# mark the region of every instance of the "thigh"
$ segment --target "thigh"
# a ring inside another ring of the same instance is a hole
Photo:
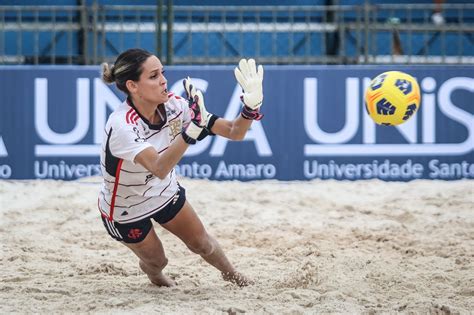
[[[201,221],[192,207],[188,201],[185,201],[184,205],[175,217],[167,223],[161,224],[164,228],[180,238],[181,240],[187,244],[189,244],[196,240],[198,240],[207,235],[207,233]]]
[[[149,232],[152,228],[152,221],[148,218],[144,219],[135,222],[122,224],[114,221],[110,221],[109,219],[102,215],[102,221],[107,231],[111,237],[118,241],[125,243],[137,243],[141,242],[145,239]]]
[[[165,258],[165,254],[163,246],[154,229],[152,227],[147,235],[144,240],[138,243],[122,243],[129,248],[142,260],[146,263],[149,264],[155,263]]]

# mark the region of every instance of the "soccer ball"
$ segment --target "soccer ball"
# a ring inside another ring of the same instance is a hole
[[[381,74],[374,78],[367,89],[365,95],[365,107],[370,117],[379,125],[394,126],[402,124],[415,114],[420,105],[420,91],[419,86],[415,78],[403,72],[397,71],[389,71]]]

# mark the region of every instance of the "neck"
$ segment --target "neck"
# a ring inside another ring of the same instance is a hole
[[[135,108],[139,111],[142,116],[151,121],[151,119],[155,116],[156,112],[157,105],[145,101],[141,99],[136,100],[138,99],[131,98],[132,101],[135,106]]]
[[[157,105],[152,103],[147,102],[143,100],[138,100],[131,98],[134,105],[139,112],[144,117],[150,122],[155,124],[161,121],[161,118],[157,111]]]

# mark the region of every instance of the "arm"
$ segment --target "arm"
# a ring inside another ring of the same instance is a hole
[[[190,144],[195,144],[199,136],[202,132],[207,123],[208,115],[204,104],[204,100],[201,92],[196,90],[191,84],[189,78],[183,81],[188,95],[189,107],[192,117],[190,122],[186,129],[181,132],[181,137],[177,137],[173,140],[168,148],[164,152],[159,153],[152,147],[145,149],[135,156],[135,162],[140,164],[153,174],[161,179],[165,178],[177,164],[181,159],[189,145]]]
[[[242,140],[245,136],[246,133],[252,124],[252,120],[246,119],[240,115],[232,121],[227,120],[222,118],[218,118],[215,122],[211,129],[212,133],[225,137],[232,140]]]
[[[139,163],[154,175],[161,179],[165,178],[177,164],[181,159],[189,145],[189,144],[185,142],[183,137],[177,136],[173,141],[169,147],[162,153],[158,153],[155,148],[149,147],[136,155],[135,159],[135,163]]]
[[[253,120],[260,120],[263,116],[260,112],[260,108],[263,102],[263,66],[259,65],[257,69],[254,59],[240,59],[239,66],[234,69],[235,76],[243,91],[241,98],[244,105],[241,114],[237,118],[232,121],[220,118],[214,119],[211,117],[215,115],[210,115],[207,127],[212,133],[234,140],[242,140],[250,127]]]

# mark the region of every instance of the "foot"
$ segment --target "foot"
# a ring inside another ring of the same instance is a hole
[[[151,276],[151,275],[146,274],[152,283],[158,286],[162,286],[171,287],[176,286],[176,282],[167,276],[160,272],[160,274]]]
[[[139,265],[143,272],[145,272],[152,283],[158,286],[162,286],[171,287],[176,285],[176,282],[167,276],[162,273],[162,271],[161,271],[157,273],[153,273],[151,269],[140,260]]]
[[[255,282],[251,280],[242,274],[238,272],[228,272],[224,273],[223,271],[222,275],[223,279],[232,283],[236,284],[241,287],[250,286],[248,285],[253,285]]]

